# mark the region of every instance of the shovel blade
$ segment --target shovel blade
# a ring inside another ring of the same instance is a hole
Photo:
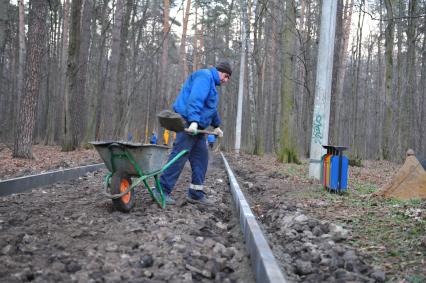
[[[177,113],[169,110],[164,110],[157,114],[157,116],[158,120],[161,126],[168,130],[176,132],[179,132],[184,131],[185,127],[185,121],[180,114]]]

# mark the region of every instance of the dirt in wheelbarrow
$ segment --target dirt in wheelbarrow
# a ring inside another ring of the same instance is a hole
[[[381,199],[371,194],[391,179],[399,165],[381,161],[363,161],[363,167],[350,167],[349,172],[348,191],[343,194],[334,194],[325,191],[321,184],[308,178],[308,161],[304,160],[300,165],[279,163],[274,156],[260,156],[226,154],[227,158],[233,169],[238,181],[266,235],[275,255],[291,281],[302,282],[426,282],[426,201],[414,200],[406,202]]]
[[[189,166],[185,168],[173,194],[178,204],[161,209],[149,196],[145,189],[138,188],[136,204],[130,213],[123,213],[115,210],[111,201],[100,192],[106,171],[91,173],[75,181],[61,183],[37,189],[30,192],[8,196],[0,198],[0,282],[205,282],[253,282],[253,277],[237,219],[233,214],[233,208],[227,182],[227,178],[221,161],[218,157],[211,162],[206,182],[206,191],[215,204],[207,207],[186,203],[185,196],[190,178]]]

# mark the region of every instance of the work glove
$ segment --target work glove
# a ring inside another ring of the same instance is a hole
[[[220,139],[221,138],[223,137],[223,131],[218,127],[214,129],[213,133],[217,135]]]
[[[188,128],[188,132],[192,134],[193,135],[197,135],[198,131],[198,123],[196,122],[192,122]]]

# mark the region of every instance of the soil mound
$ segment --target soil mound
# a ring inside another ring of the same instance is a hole
[[[426,199],[426,172],[424,168],[412,151],[408,151],[406,159],[404,164],[396,174],[390,182],[380,189],[377,193],[377,195],[382,196],[386,198],[394,198],[402,200],[417,199]]]

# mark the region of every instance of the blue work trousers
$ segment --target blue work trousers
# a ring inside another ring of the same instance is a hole
[[[177,160],[167,169],[163,173],[160,178],[161,185],[165,193],[170,194],[172,191],[184,167],[187,160],[189,159],[192,171],[192,179],[191,183],[195,185],[203,185],[208,165],[208,152],[205,134],[200,134],[194,136],[184,132],[178,132],[176,135],[176,139],[173,145],[173,148],[168,160],[172,159],[180,152],[185,149],[190,152]]]

